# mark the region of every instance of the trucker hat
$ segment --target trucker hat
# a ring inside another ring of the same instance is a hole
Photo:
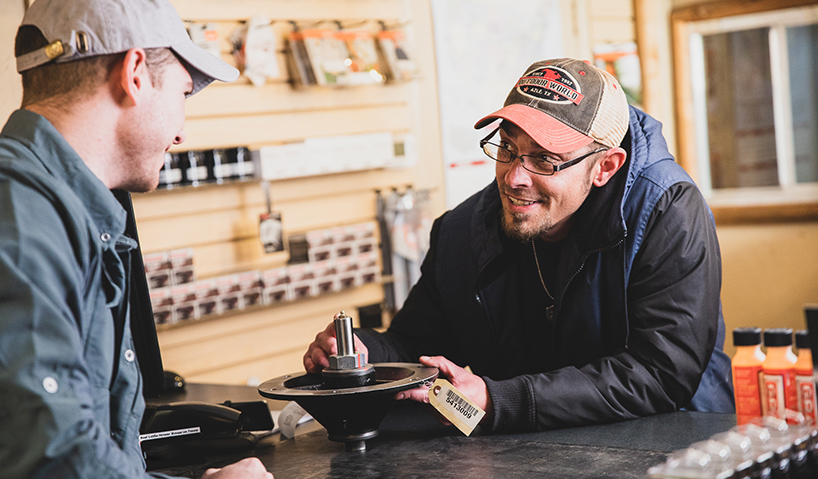
[[[508,120],[519,127],[542,147],[553,153],[560,154],[576,150],[594,141],[611,148],[619,146],[627,131],[629,123],[629,110],[624,92],[615,78],[607,72],[581,60],[562,58],[536,62],[529,67],[515,85],[507,97],[503,108],[479,120],[474,126],[478,130],[499,119]]]
[[[193,81],[192,95],[215,80],[234,81],[240,73],[236,69],[192,42],[178,13],[167,0],[36,0],[27,10],[21,25],[30,25],[39,29],[49,43],[46,47],[17,57],[17,71],[21,73],[49,62],[63,63],[100,55],[122,53],[134,48],[169,48],[185,61]]]

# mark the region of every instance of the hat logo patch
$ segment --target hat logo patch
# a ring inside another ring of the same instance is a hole
[[[568,103],[579,104],[583,98],[579,84],[569,73],[564,70],[557,67],[549,66],[550,67],[540,68],[527,73],[518,80],[516,87],[521,94],[541,100],[556,103]]]

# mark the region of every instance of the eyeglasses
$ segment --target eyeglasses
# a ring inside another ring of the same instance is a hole
[[[579,157],[563,162],[551,156],[544,154],[539,156],[523,155],[517,155],[509,150],[507,145],[500,145],[490,142],[489,139],[497,133],[500,129],[499,127],[479,142],[484,153],[494,160],[503,163],[511,163],[515,158],[519,158],[524,169],[535,174],[549,176],[575,165],[590,156],[596,153],[607,150],[607,148],[599,148]]]

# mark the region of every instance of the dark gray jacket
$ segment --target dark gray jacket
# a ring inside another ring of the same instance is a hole
[[[492,430],[534,430],[615,421],[686,408],[707,411],[733,412],[730,361],[722,351],[725,328],[720,309],[721,259],[712,214],[694,183],[669,154],[658,121],[632,108],[629,132],[622,144],[628,153],[628,162],[603,188],[594,188],[576,215],[572,230],[562,244],[558,260],[543,267],[554,268],[555,301],[553,318],[549,319],[537,290],[541,287],[534,271],[532,251],[504,237],[499,220],[501,206],[496,183],[489,186],[437,220],[432,228],[431,247],[422,265],[422,276],[385,334],[362,330],[359,334],[370,350],[370,361],[416,361],[420,355],[442,355],[484,377],[494,404]]]

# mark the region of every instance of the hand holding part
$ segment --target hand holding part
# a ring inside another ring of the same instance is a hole
[[[335,321],[332,320],[325,329],[317,334],[314,341],[309,345],[308,349],[303,358],[303,363],[306,371],[310,373],[317,373],[330,366],[329,356],[338,353],[338,342],[336,338],[336,332]],[[361,340],[355,335],[353,335],[354,350],[358,353],[363,353],[364,357],[363,362],[366,363],[368,356],[368,350]],[[342,313],[337,313],[334,318],[338,319]]]
[[[480,377],[469,372],[442,356],[431,357],[423,356],[418,360],[425,366],[437,367],[440,371],[439,376],[446,379],[466,397],[486,412],[486,415],[481,422],[486,422],[492,412],[492,402],[485,381]],[[429,387],[426,385],[422,387],[401,392],[396,395],[397,400],[408,399],[423,403],[429,403],[428,394]]]

